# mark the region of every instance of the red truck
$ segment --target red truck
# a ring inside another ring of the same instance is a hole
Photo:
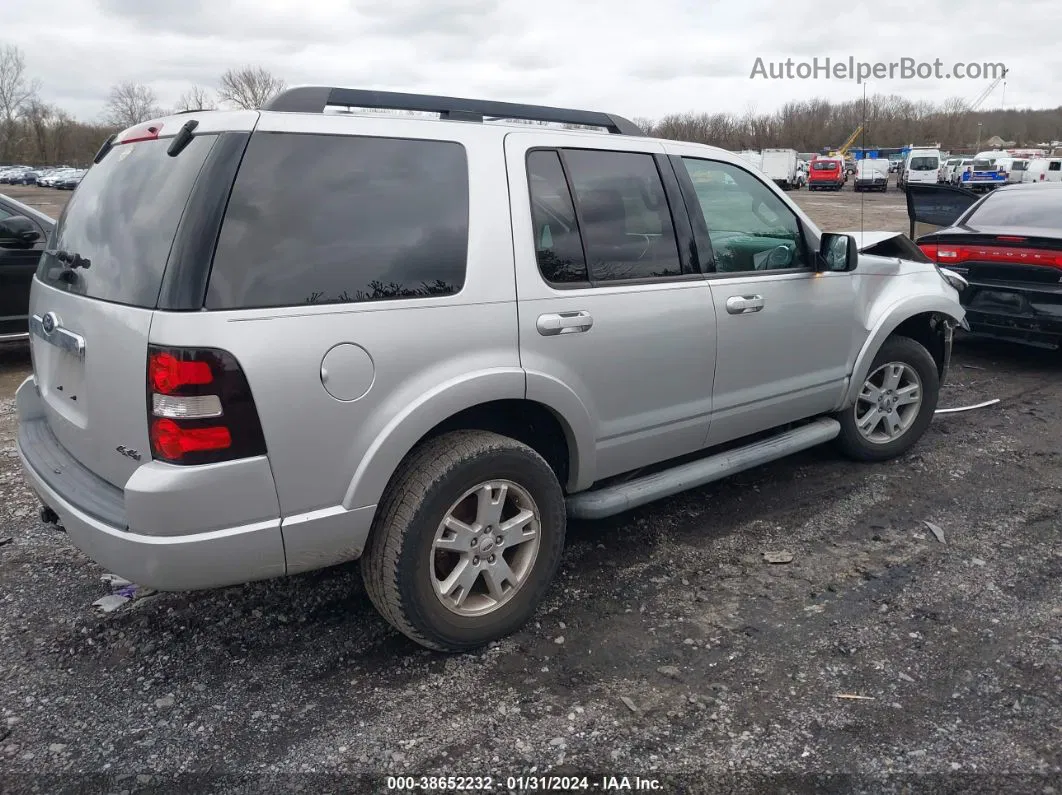
[[[839,190],[844,186],[846,179],[844,162],[842,158],[824,157],[818,157],[810,162],[808,175],[808,190]]]

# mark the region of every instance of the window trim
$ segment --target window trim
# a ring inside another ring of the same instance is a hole
[[[675,201],[681,197],[681,184],[677,195],[673,184],[669,192],[668,179],[662,169],[667,156],[662,153],[631,149],[604,149],[591,146],[543,146],[531,146],[524,152],[524,169],[528,185],[527,202],[528,213],[531,213],[531,185],[527,159],[531,153],[539,151],[555,152],[560,159],[562,170],[576,216],[576,225],[579,232],[588,281],[557,283],[548,281],[537,266],[536,256],[536,268],[543,283],[551,288],[559,291],[584,290],[599,290],[617,287],[689,282],[704,280],[704,274],[700,272],[686,272],[697,264],[683,255],[682,247],[684,238],[688,244],[697,245],[688,214],[685,217],[688,231],[684,237],[681,222],[681,215],[676,217],[677,209],[684,209],[681,205],[677,208]],[[668,204],[668,216],[671,220],[676,248],[676,258],[682,272],[673,276],[655,277],[638,277],[623,279],[596,281],[592,278],[587,253],[581,213],[573,184],[569,165],[565,156],[567,151],[580,151],[643,155],[651,158]],[[533,216],[532,218],[532,243],[534,243]]]
[[[590,275],[585,243],[581,225],[575,206],[575,200],[572,192],[570,178],[563,158],[558,147],[536,146],[526,150],[524,154],[524,170],[527,183],[527,207],[531,222],[532,242],[532,247],[537,271],[544,284],[558,290],[591,289],[594,285],[590,279]],[[538,261],[538,253],[537,242],[535,238],[535,223],[533,205],[532,184],[529,160],[532,153],[547,152],[555,154],[559,163],[566,188],[575,218],[575,228],[579,236],[580,247],[584,261],[583,268],[586,275],[586,281],[555,282],[548,280],[543,273]]]
[[[803,220],[776,192],[777,188],[756,175],[748,168],[726,160],[688,155],[673,155],[682,162],[682,169],[676,169],[680,183],[685,185],[685,190],[696,202],[696,209],[700,212],[709,240],[711,227],[696,196],[696,190],[688,171],[685,167],[685,160],[693,160],[726,165],[745,173],[751,178],[756,180],[776,197],[795,220],[800,237],[800,244],[804,251],[809,264],[802,267],[757,271],[757,270],[727,272],[719,272],[713,248],[712,249],[712,270],[704,276],[711,280],[728,280],[737,278],[760,277],[775,275],[798,274],[813,275],[817,272],[814,265],[818,252],[811,249]]]

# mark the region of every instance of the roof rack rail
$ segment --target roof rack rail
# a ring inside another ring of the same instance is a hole
[[[514,119],[579,125],[603,128],[614,134],[645,136],[644,131],[624,117],[600,112],[474,99],[320,86],[301,86],[285,90],[262,106],[262,110],[301,113],[323,113],[326,107],[348,107],[428,112],[440,113],[440,119],[481,122],[487,119]]]

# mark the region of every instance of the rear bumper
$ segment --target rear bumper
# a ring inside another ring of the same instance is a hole
[[[1024,289],[1011,283],[1007,286],[972,282],[962,296],[970,333],[975,336],[1016,342],[1037,347],[1050,348],[1062,348],[1062,292],[1054,289]]]
[[[165,591],[206,589],[285,575],[286,569],[279,517],[188,534],[151,535],[129,529],[126,494],[83,467],[59,444],[42,419],[27,416],[22,410],[30,400],[24,390],[35,389],[30,378],[19,389],[20,424],[16,445],[25,479],[46,506],[54,511],[72,543],[98,564],[138,584]]]

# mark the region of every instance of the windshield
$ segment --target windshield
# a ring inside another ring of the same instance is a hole
[[[1054,190],[1038,190],[1035,185],[1031,190],[1018,189],[1014,190],[1001,190],[991,193],[961,224],[975,229],[990,227],[1023,227],[1049,230],[1057,235],[1059,217],[1062,216],[1062,191]]]
[[[919,156],[911,158],[909,167],[911,171],[925,171],[936,170],[939,166],[939,159],[934,156]]]
[[[192,187],[217,135],[196,136],[176,158],[166,154],[172,139],[151,140],[115,146],[102,160],[87,171],[60,218],[49,250],[77,256],[90,262],[89,267],[72,269],[73,276],[64,276],[64,264],[53,254],[42,255],[37,275],[40,280],[56,288],[107,301],[142,307],[156,307],[168,255]]]

